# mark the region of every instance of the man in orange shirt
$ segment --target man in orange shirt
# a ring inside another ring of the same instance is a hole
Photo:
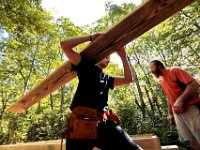
[[[175,120],[176,126],[178,131],[179,137],[182,142],[187,141],[189,141],[191,148],[195,150],[200,150],[200,107],[199,109],[200,102],[200,98],[198,95],[198,90],[200,86],[200,85],[189,73],[184,70],[183,70],[178,67],[174,67],[167,69],[165,67],[161,61],[157,60],[154,60],[150,62],[150,71],[154,74],[155,78],[161,85],[166,96],[167,96],[168,112],[168,120],[170,124],[173,124],[173,119]]]

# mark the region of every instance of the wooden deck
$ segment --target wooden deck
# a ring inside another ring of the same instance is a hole
[[[0,145],[0,150],[60,150],[60,145],[61,141],[59,140],[56,140],[52,141],[44,141],[38,142],[26,143],[22,143],[7,145]],[[167,146],[163,146],[161,147],[159,138],[156,136],[150,134],[148,135],[139,135],[131,136],[135,142],[141,146],[144,150],[178,150],[178,147],[175,145]],[[64,139],[63,146],[63,150],[65,150],[65,141]],[[98,148],[94,148],[93,150],[99,150]]]

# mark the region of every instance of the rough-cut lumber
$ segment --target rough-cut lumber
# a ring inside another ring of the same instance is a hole
[[[2,145],[0,146],[0,150],[60,150],[60,141],[48,141],[43,142],[39,142],[27,143],[20,144],[6,145]],[[64,144],[63,145],[62,150],[65,150],[66,148]]]
[[[161,146],[161,150],[179,150],[178,146],[176,145],[169,145],[165,146]]]
[[[57,141],[46,141],[42,142],[26,143],[22,144],[8,145],[2,145],[0,146],[0,150],[34,150],[60,150],[60,140],[55,140]],[[137,143],[145,150],[161,150],[160,142],[158,137],[157,136],[147,135],[139,135],[135,136],[132,136],[133,140]],[[63,147],[62,145],[63,150],[65,150],[65,144],[67,143],[63,142]],[[99,150],[98,148],[94,148],[93,150]]]
[[[193,0],[149,0],[129,15],[127,17],[105,33],[104,36],[100,37],[83,50],[81,53],[86,56],[95,58],[97,62],[103,59],[104,57],[109,55],[118,49],[141,35],[150,29],[163,21],[182,9],[195,1]],[[74,78],[76,77],[76,73],[71,69],[71,65],[69,61],[65,63],[55,71],[51,74],[37,86],[30,91],[24,96],[20,98],[17,102],[8,109],[8,111],[13,112],[19,113],[24,112],[33,105],[38,102],[43,98]]]
[[[161,150],[161,146],[159,138],[157,136],[149,135],[137,135],[132,137],[135,142],[139,145],[145,150]]]
[[[131,136],[134,141],[145,150],[161,150],[161,147],[159,138],[157,136],[150,134],[146,134],[142,135],[139,135]],[[101,149],[95,148],[92,150],[99,150]]]

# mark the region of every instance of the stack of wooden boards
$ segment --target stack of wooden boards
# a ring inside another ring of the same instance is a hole
[[[8,145],[2,145],[0,146],[0,150],[60,150],[60,140],[55,140],[57,141],[48,141],[40,142],[26,143],[22,144]],[[149,134],[145,135],[138,135],[132,136],[133,140],[145,150],[178,150],[178,148],[176,145],[170,146],[165,146],[161,147],[159,138],[157,136]],[[65,150],[66,149],[65,144],[67,143],[63,142],[63,150]],[[98,148],[94,148],[93,150],[99,150]]]
[[[102,36],[93,42],[81,52],[83,56],[84,55],[90,58],[94,58],[97,62],[101,60],[105,57],[116,51],[118,49],[127,44],[141,35],[147,31],[160,23],[185,7],[195,1],[193,0],[148,0],[142,5],[132,13],[125,18],[109,30]],[[71,69],[71,65],[69,61],[65,63],[45,79],[37,86],[27,93],[22,97],[13,105],[7,110],[11,112],[20,113],[24,112],[33,105],[38,102],[43,98],[59,88],[63,85],[71,80],[76,77],[76,73]]]

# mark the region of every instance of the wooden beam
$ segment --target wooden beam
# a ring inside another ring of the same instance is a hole
[[[168,145],[164,146],[161,146],[161,150],[179,150],[178,146],[176,145]]]
[[[56,140],[54,141],[48,141],[38,142],[26,143],[20,144],[4,145],[0,145],[0,150],[34,150],[38,149],[41,150],[60,150],[60,140]],[[145,150],[161,150],[161,147],[159,138],[157,136],[149,135],[139,135],[135,136],[132,136],[132,139],[138,144]],[[63,150],[67,149],[65,147],[66,143],[64,141],[62,146]],[[98,148],[94,148],[93,150],[99,150]]]
[[[149,0],[124,19],[109,30],[101,37],[100,37],[85,48],[81,53],[86,56],[95,58],[97,62],[101,60],[105,57],[111,54],[118,49],[123,46],[135,39],[150,29],[163,21],[182,9],[195,1],[193,0]],[[45,97],[76,77],[76,73],[71,69],[71,65],[69,61],[65,63],[55,71],[52,73],[37,86],[30,91],[24,96],[20,98],[17,102],[7,110],[11,112],[20,113],[24,112],[33,105],[38,102]]]

